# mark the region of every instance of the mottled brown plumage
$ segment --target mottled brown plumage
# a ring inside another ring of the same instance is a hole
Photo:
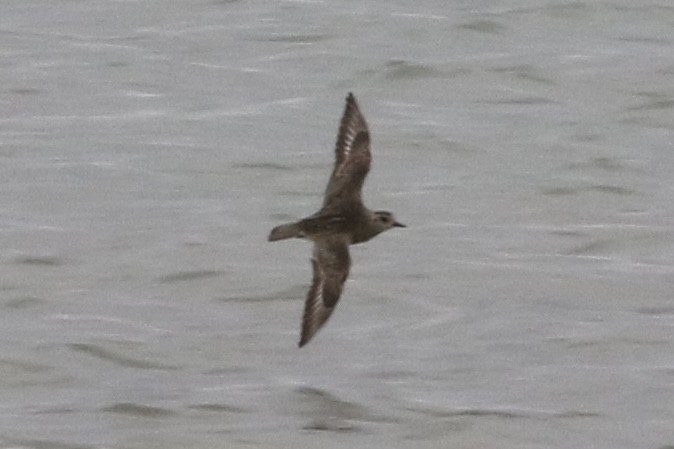
[[[392,213],[384,211],[371,211],[363,205],[361,192],[371,161],[369,132],[364,118],[360,112],[354,96],[350,92],[347,97],[345,110],[340,124],[335,151],[335,165],[324,195],[323,207],[315,214],[297,222],[277,226],[270,233],[269,240],[274,241],[293,237],[309,239],[315,243],[312,260],[313,278],[306,300],[301,329],[300,347],[308,343],[329,318],[341,295],[350,267],[349,245],[364,242],[393,227],[405,227],[396,221]]]

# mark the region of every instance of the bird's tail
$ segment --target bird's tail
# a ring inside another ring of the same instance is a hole
[[[269,241],[273,241],[297,237],[301,237],[301,231],[299,225],[296,223],[287,223],[276,227],[272,229],[268,238]]]

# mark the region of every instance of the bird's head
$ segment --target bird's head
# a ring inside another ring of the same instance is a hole
[[[397,222],[392,212],[384,211],[376,211],[373,215],[373,222],[378,232],[376,233],[380,233],[394,227],[406,227],[404,224]]]

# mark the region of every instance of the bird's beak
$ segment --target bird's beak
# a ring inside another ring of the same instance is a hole
[[[397,227],[406,228],[407,226],[401,223],[397,222],[396,221],[393,225],[393,227]]]

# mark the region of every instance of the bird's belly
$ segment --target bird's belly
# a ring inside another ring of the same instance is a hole
[[[301,220],[299,224],[303,237],[313,240],[332,234],[344,234],[348,233],[349,224],[346,218],[342,216],[319,216],[315,217],[311,217]]]

